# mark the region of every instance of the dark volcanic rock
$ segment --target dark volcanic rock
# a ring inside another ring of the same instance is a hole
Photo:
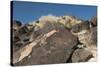
[[[89,27],[89,24],[86,22],[82,23],[81,23],[73,26],[71,30],[71,32],[75,35],[77,35],[80,42],[81,43],[87,46],[88,47],[93,46],[91,45],[96,45],[97,43],[97,27]]]
[[[13,33],[12,38],[13,36],[12,43],[13,43],[12,48],[13,52],[12,57],[13,58],[11,63],[15,66],[25,65],[29,65],[50,64],[65,63],[76,62],[84,62],[89,60],[90,58],[95,57],[96,57],[97,41],[97,19],[98,18],[94,17],[89,21],[91,22],[82,20],[73,17],[67,16],[62,17],[50,16],[42,16],[38,21],[34,21],[34,23],[27,24],[23,25],[22,24],[20,21],[13,21],[13,27],[11,28]]]
[[[91,44],[98,46],[97,45],[97,27],[94,27],[90,29],[91,33],[90,36],[90,40]]]
[[[42,28],[39,29],[40,32],[38,33],[43,34],[48,33],[50,31],[54,29],[61,28],[62,26],[62,24],[57,23],[53,22],[55,23],[52,22],[52,23],[48,21],[49,22],[45,22],[42,27]],[[64,26],[63,25],[63,27],[64,27]],[[37,29],[37,31],[38,31],[38,30]]]
[[[97,17],[95,16],[90,19],[92,20],[90,20],[93,27],[96,26],[97,26]]]
[[[91,57],[93,57],[91,52],[88,51],[84,49],[76,49],[72,56],[72,62],[84,62],[88,61]]]
[[[84,30],[78,33],[78,38],[81,44],[82,42],[85,46],[86,44],[86,47],[91,47],[95,46],[96,48],[97,40],[97,28],[96,27],[92,27],[94,28],[90,28],[89,30]]]
[[[22,23],[20,21],[14,20],[13,23],[13,29],[17,30],[18,28],[22,26]]]
[[[30,55],[25,58],[19,62],[14,65],[25,65],[40,64],[46,64],[61,63],[66,63],[66,62],[70,57],[71,54],[74,49],[74,48],[77,44],[78,43],[77,38],[78,37],[76,37],[69,32],[69,31],[64,28],[59,28],[59,30],[58,28],[59,32],[57,32],[48,38],[47,38],[45,42],[47,42],[45,44],[43,43],[44,44],[39,43],[37,43],[42,45],[40,46],[38,46],[34,47]]]
[[[19,29],[18,30],[19,35],[21,35],[25,34],[29,32],[28,28],[25,26],[23,26]]]
[[[74,25],[71,29],[71,30],[73,33],[77,33],[83,30],[85,30],[89,29],[89,22],[88,21],[84,21],[84,22]]]

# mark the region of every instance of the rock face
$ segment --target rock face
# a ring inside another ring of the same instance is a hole
[[[43,16],[39,18],[39,20],[33,22],[35,23],[29,23],[24,25],[19,21],[13,22],[12,33],[13,31],[12,40],[13,38],[12,43],[13,43],[12,46],[13,46],[12,49],[13,54],[12,57],[12,65],[16,66],[27,65],[31,65],[36,64],[34,65],[41,64],[47,64],[64,63],[83,62],[88,61],[92,58],[96,57],[96,55],[97,49],[96,51],[97,45],[97,26],[94,26],[90,27],[90,23],[92,22],[86,21],[85,21],[78,19],[73,16],[61,16],[59,17],[51,15],[47,15],[49,16]]]
[[[92,20],[90,20],[93,27],[97,26],[97,17],[95,16],[90,19]]]
[[[87,45],[87,46],[91,44],[97,44],[97,27],[93,27],[91,28],[89,27],[89,23],[83,22],[84,23],[76,24],[76,25],[72,27],[71,31],[74,35],[78,36],[80,42]]]
[[[96,53],[97,53],[97,27],[89,27],[89,25],[83,25],[85,27],[79,26],[79,24],[78,25],[75,25],[75,27],[72,28],[72,33],[78,37],[80,43],[85,46],[85,50],[86,50],[88,51],[91,52],[93,57],[94,57],[94,60],[96,60],[97,54]],[[74,29],[76,27],[77,28],[78,27],[78,30],[77,29]],[[82,24],[82,23],[81,23]],[[82,29],[81,29],[82,28]],[[81,30],[80,29],[81,29]],[[80,30],[80,31],[79,30]],[[82,48],[83,48],[83,47]],[[78,57],[77,57],[78,58]],[[80,58],[79,58],[80,59]]]
[[[72,62],[76,62],[74,63],[79,62],[84,62],[88,61],[91,57],[93,57],[91,52],[88,51],[83,49],[79,49],[75,50],[75,51],[72,56]]]
[[[71,31],[73,34],[77,34],[82,31],[90,29],[89,28],[89,22],[84,21],[84,22],[74,25],[71,29]]]
[[[13,23],[13,29],[15,29],[15,30],[19,28],[22,24],[20,21],[14,20]]]
[[[39,43],[39,44],[35,46],[32,51],[30,55],[28,55],[32,57],[28,58],[28,56],[18,63],[16,64],[19,65],[24,65],[39,64],[44,64],[59,63],[66,63],[66,62],[70,57],[70,55],[74,49],[74,48],[77,44],[78,43],[77,38],[78,37],[73,36],[68,30],[61,28],[57,29],[60,31],[58,32],[57,32],[50,37],[47,38],[45,42],[47,43],[44,44],[43,42],[43,44]],[[38,46],[40,44],[42,45]],[[28,61],[25,61],[26,60]],[[30,62],[32,63],[29,63]]]

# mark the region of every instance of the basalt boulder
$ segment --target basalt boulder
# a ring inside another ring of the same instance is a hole
[[[62,63],[67,63],[65,62],[69,60],[67,59],[69,59],[71,55],[74,50],[74,49],[77,45],[78,41],[77,42],[77,37],[75,37],[75,36],[70,33],[72,32],[70,32],[64,28],[59,28],[58,30],[60,31],[55,33],[54,34],[46,39],[44,43],[39,42],[41,43],[39,43],[34,47],[29,55],[19,62],[14,65],[25,65],[40,64],[47,64]],[[41,44],[40,46],[38,45]]]
[[[12,23],[13,27],[13,29],[17,30],[18,28],[22,26],[22,23],[20,21],[16,20],[15,19]]]
[[[76,49],[73,54],[72,57],[72,61],[73,63],[80,62],[85,62],[89,60],[89,59],[93,57],[92,53],[84,49]]]
[[[92,17],[90,21],[93,27],[97,26],[97,17],[95,16],[93,17]]]

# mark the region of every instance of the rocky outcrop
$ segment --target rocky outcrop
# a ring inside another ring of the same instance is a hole
[[[75,50],[72,56],[72,61],[73,63],[80,62],[85,62],[89,60],[89,59],[93,57],[92,53],[84,49],[79,49]]]
[[[78,37],[79,42],[81,43],[81,47],[85,49],[87,51],[91,52],[94,58],[94,60],[96,60],[97,54],[96,55],[97,51],[97,27],[88,27],[90,26],[86,23],[82,23],[78,24],[73,27],[72,28],[71,32]],[[82,24],[82,26],[79,25]],[[75,30],[75,28],[76,28],[76,29]],[[84,46],[86,47],[83,47]]]
[[[97,17],[95,16],[93,17],[92,17],[90,21],[93,27],[97,26]]]
[[[74,49],[74,48],[77,44],[78,43],[77,38],[78,37],[73,36],[68,30],[61,28],[59,28],[58,31],[59,32],[57,32],[51,36],[45,39],[47,40],[44,41],[39,41],[39,44],[37,41],[37,45],[33,47],[33,50],[31,47],[32,51],[31,49],[31,54],[29,55],[21,61],[18,63],[16,64],[20,65],[24,65],[37,64],[44,64],[59,63],[67,63],[65,62],[69,59],[70,55]],[[31,58],[28,58],[28,56],[31,56]],[[48,37],[50,33],[49,31],[48,35]],[[33,60],[30,59],[35,59]],[[28,60],[26,61],[23,60]],[[41,39],[43,40],[43,38]],[[25,54],[26,56],[26,53]],[[32,63],[29,63],[30,62]]]
[[[71,31],[72,33],[78,35],[78,33],[82,31],[89,30],[89,22],[88,21],[84,21],[84,22],[77,24],[73,26],[72,25]]]
[[[22,23],[20,21],[14,20],[13,23],[13,29],[16,30],[22,26]]]
[[[77,17],[71,16],[59,16],[59,17],[51,15],[47,15],[49,16],[43,16],[39,18],[39,20],[32,22],[34,23],[29,23],[24,25],[20,22],[21,23],[17,22],[16,21],[16,25],[14,20],[12,29],[13,33],[13,45],[12,43],[13,48],[12,53],[13,51],[12,59],[12,63],[14,66],[19,65],[25,65],[42,64],[47,64],[64,63],[82,62],[88,61],[92,61],[89,59],[96,57],[97,47],[97,26],[94,26],[90,27],[91,22],[89,21],[85,21],[75,18]]]

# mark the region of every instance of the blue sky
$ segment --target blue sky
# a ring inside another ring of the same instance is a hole
[[[26,23],[36,20],[38,20],[41,16],[50,14],[58,16],[69,15],[76,16],[76,17],[81,19],[88,20],[93,16],[96,16],[97,14],[97,7],[95,6],[87,6],[83,5],[85,6],[81,5],[75,5],[61,4],[56,4],[44,3],[30,2],[17,1],[13,1],[13,20],[18,20],[25,24]]]

